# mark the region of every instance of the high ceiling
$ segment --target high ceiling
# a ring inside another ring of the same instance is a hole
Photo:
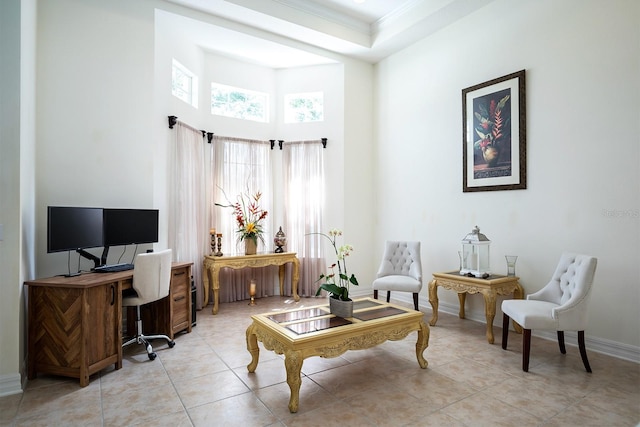
[[[195,20],[176,14],[172,24],[180,26],[183,34],[192,36],[193,42],[206,50],[274,68],[290,67],[335,62],[336,54],[348,56],[374,63],[422,38],[428,36],[489,3],[494,0],[274,0],[166,0],[180,6],[179,10],[195,12]],[[201,21],[198,16],[211,17]]]

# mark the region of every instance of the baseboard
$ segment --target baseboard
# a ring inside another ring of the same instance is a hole
[[[640,364],[640,347],[617,342],[601,338],[591,337],[585,334],[585,343],[587,350],[626,360]],[[439,300],[439,312],[458,316],[459,312],[459,308],[458,304],[451,304]],[[466,319],[486,324],[486,319],[484,311],[470,310],[466,309],[465,314]],[[403,292],[397,292],[392,294],[392,303],[394,300],[414,306],[411,294]],[[533,330],[531,335],[546,339],[557,341],[557,333],[550,331],[538,331]],[[577,346],[577,333],[573,332],[565,332],[566,345],[573,345]],[[427,311],[431,312],[432,308],[428,300],[421,297],[419,301],[419,306],[422,311]],[[381,291],[379,297],[382,300],[386,300],[386,292]],[[498,322],[502,323],[501,316]],[[372,296],[370,295],[358,295],[361,296]],[[495,319],[494,320],[494,326],[496,326]]]
[[[23,392],[21,380],[21,376],[19,373],[0,375],[0,397],[5,396],[22,393]]]

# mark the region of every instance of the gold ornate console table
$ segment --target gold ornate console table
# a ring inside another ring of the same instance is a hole
[[[213,291],[214,303],[212,311],[214,315],[218,313],[219,305],[219,273],[222,268],[230,268],[235,269],[248,268],[256,268],[274,265],[279,267],[279,276],[280,294],[284,295],[284,272],[285,264],[292,263],[293,267],[292,278],[292,291],[295,301],[299,301],[297,290],[299,278],[299,261],[295,252],[287,252],[283,253],[260,253],[253,255],[219,256],[206,255],[204,258],[204,270],[207,274],[203,274],[204,294],[204,301],[208,304],[210,285]]]
[[[247,348],[253,358],[247,368],[250,373],[255,373],[258,364],[259,350],[258,341],[262,342],[265,349],[284,355],[287,380],[290,390],[289,410],[293,413],[297,412],[299,404],[299,392],[301,384],[301,371],[304,359],[314,356],[329,358],[337,357],[349,350],[357,350],[370,348],[389,340],[400,340],[417,330],[416,355],[419,366],[425,370],[428,364],[423,354],[429,343],[429,327],[423,322],[423,313],[410,309],[367,298],[354,301],[354,312],[352,318],[343,318],[330,314],[328,304],[291,310],[266,313],[252,316],[253,321],[246,331]]]
[[[508,295],[513,293],[514,298],[518,299],[522,299],[524,294],[522,286],[519,283],[519,277],[515,276],[490,275],[487,279],[464,276],[456,272],[451,272],[433,273],[433,279],[429,284],[429,301],[432,307],[432,317],[429,324],[434,327],[438,319],[438,301],[437,290],[438,286],[457,292],[460,304],[459,315],[461,319],[465,319],[465,302],[467,293],[471,294],[480,293],[484,296],[486,323],[486,335],[487,339],[490,344],[494,344],[493,321],[495,316],[497,295]],[[513,324],[516,331],[521,334],[522,329],[515,321]]]

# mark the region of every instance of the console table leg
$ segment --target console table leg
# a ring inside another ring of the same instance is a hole
[[[209,303],[209,291],[210,281],[208,268],[205,264],[204,270],[202,275],[203,277],[203,305],[206,307]]]
[[[466,292],[460,292],[459,294],[458,292],[459,306],[459,318],[461,319],[465,319],[466,317],[465,309],[466,297]]]
[[[522,286],[521,286],[518,281],[515,288],[513,292],[514,299],[523,299],[524,297],[524,291]],[[523,328],[516,322],[512,320],[513,327],[516,332],[517,333],[522,334],[523,332]]]
[[[429,322],[429,326],[435,326],[438,319],[438,307],[439,303],[437,293],[437,282],[434,278],[428,285],[429,301],[432,307],[432,316]]]
[[[285,270],[285,266],[284,264],[279,266],[279,282],[280,292],[280,296],[284,296],[284,282]]]
[[[290,399],[288,407],[291,413],[296,413],[299,405],[299,392],[301,384],[301,371],[303,360],[300,351],[287,351],[285,354],[285,366],[287,374],[287,380],[290,390]]]
[[[294,299],[296,302],[300,300],[300,298],[298,294],[299,274],[299,261],[297,257],[294,257],[292,263],[293,263],[292,282],[292,291]]]
[[[482,292],[484,297],[485,307],[485,313],[487,325],[486,326],[486,334],[487,340],[490,344],[494,344],[493,321],[495,316],[497,295],[495,291],[485,291],[487,292]]]

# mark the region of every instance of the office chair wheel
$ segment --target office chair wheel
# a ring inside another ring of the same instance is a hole
[[[173,341],[169,341],[168,344],[169,348],[173,348],[175,345],[175,341],[171,340]]]
[[[150,352],[152,353],[148,353],[148,358],[151,360],[155,360],[157,356],[155,352]]]

